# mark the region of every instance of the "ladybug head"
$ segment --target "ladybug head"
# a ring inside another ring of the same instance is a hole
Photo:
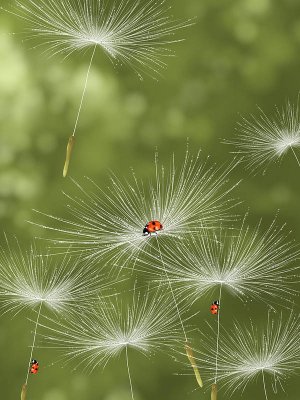
[[[143,236],[145,236],[149,235],[149,231],[146,225],[145,228],[143,230]]]
[[[219,304],[219,300],[216,300],[212,303],[215,305],[219,306],[220,302]]]
[[[36,359],[32,359],[31,362],[33,364],[37,364],[38,363]]]

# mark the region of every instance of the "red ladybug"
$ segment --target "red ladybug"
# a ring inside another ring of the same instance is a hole
[[[210,311],[212,315],[217,315],[219,310],[220,304],[219,306],[219,301],[217,300],[215,301],[214,301],[210,307]]]
[[[38,361],[34,359],[32,359],[30,365],[30,373],[35,374],[37,374],[38,373],[39,365]]]
[[[163,230],[163,226],[158,220],[154,220],[149,222],[145,225],[144,231],[143,229],[143,235],[145,236],[153,234],[151,233],[156,233],[159,231]]]

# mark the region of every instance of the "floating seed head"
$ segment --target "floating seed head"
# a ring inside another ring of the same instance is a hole
[[[100,48],[106,53],[113,63],[127,64],[140,74],[146,73],[152,76],[157,76],[160,70],[167,65],[162,60],[164,56],[169,56],[173,54],[168,48],[170,44],[179,41],[175,37],[175,32],[190,25],[193,21],[186,21],[180,22],[173,19],[169,14],[169,8],[165,1],[146,0],[146,2],[127,0],[109,2],[105,0],[47,0],[25,0],[16,2],[16,7],[12,12],[24,20],[28,25],[28,34],[29,38],[41,39],[47,47],[50,54],[63,53],[66,57],[76,51],[81,51],[95,46]]]
[[[271,304],[290,304],[298,293],[295,285],[299,280],[299,261],[300,251],[299,247],[289,236],[289,232],[285,232],[285,226],[277,227],[275,219],[268,228],[263,229],[260,222],[256,227],[251,229],[244,220],[239,231],[222,228],[217,231],[211,230],[205,230],[197,234],[193,234],[177,243],[170,242],[164,249],[164,264],[163,269],[158,259],[151,258],[145,262],[140,261],[139,266],[142,270],[147,272],[151,278],[167,285],[171,282],[173,290],[181,300],[186,299],[190,302],[195,302],[202,296],[208,295],[213,296],[220,286],[225,290],[245,300],[251,298]]]
[[[178,342],[181,338],[181,330],[172,301],[168,298],[160,294],[150,298],[149,293],[145,295],[135,293],[131,301],[125,303],[118,300],[111,300],[92,308],[82,315],[75,316],[65,321],[55,321],[48,319],[40,326],[44,328],[42,335],[47,347],[60,349],[67,360],[76,360],[78,365],[84,363],[89,370],[102,365],[106,365],[110,358],[118,356],[124,349],[134,349],[145,354],[151,354],[163,349],[167,350]]]
[[[218,168],[206,161],[202,161],[199,154],[194,158],[187,153],[182,166],[176,167],[174,158],[168,171],[163,167],[159,167],[158,160],[155,161],[155,179],[145,184],[133,173],[130,180],[123,180],[115,176],[111,177],[111,184],[103,190],[90,180],[90,185],[87,189],[77,184],[79,195],[67,195],[68,209],[71,215],[70,219],[64,219],[49,215],[50,221],[58,222],[57,226],[41,225],[47,229],[52,231],[57,235],[53,240],[57,248],[68,248],[72,245],[72,252],[83,252],[87,258],[95,260],[106,254],[115,260],[123,260],[136,259],[137,254],[145,249],[147,245],[158,237],[162,240],[167,237],[176,239],[189,232],[197,231],[201,229],[215,227],[222,220],[232,220],[231,210],[235,203],[229,196],[235,185],[228,184],[230,171],[234,168],[235,163],[223,168]],[[143,235],[143,230],[148,221],[160,221],[164,228],[153,235]]]
[[[298,104],[294,105],[288,101],[282,109],[276,108],[274,116],[267,116],[264,111],[259,108],[259,115],[253,115],[248,119],[244,118],[240,123],[234,140],[224,142],[228,144],[233,144],[236,148],[235,153],[239,154],[243,157],[243,161],[248,169],[255,171],[262,169],[265,171],[272,162],[280,161],[287,152],[291,151],[295,157],[298,164],[300,165],[299,160],[296,154],[295,150],[300,147],[300,126],[299,97],[297,103]]]
[[[42,303],[50,309],[56,312],[70,312],[75,308],[79,306],[83,307],[91,303],[97,299],[100,294],[105,292],[110,286],[104,278],[94,269],[87,263],[81,264],[78,260],[72,259],[68,253],[62,258],[56,258],[54,259],[49,256],[41,256],[33,245],[27,252],[21,249],[17,241],[13,244],[11,240],[7,245],[0,250],[0,309],[4,312],[9,312],[17,313],[24,309],[34,309]]]
[[[228,394],[232,395],[239,391],[243,391],[249,385],[255,381],[260,380],[262,389],[265,384],[265,392],[271,389],[275,391],[282,386],[286,379],[300,371],[300,343],[299,316],[291,313],[287,315],[273,313],[269,313],[264,327],[251,321],[245,326],[239,323],[234,323],[233,327],[229,330],[224,329],[220,339],[218,362],[218,384],[225,389]],[[212,331],[208,334],[201,334],[201,344],[196,354],[197,364],[201,365],[206,377],[213,381],[215,377],[215,330],[211,327]]]

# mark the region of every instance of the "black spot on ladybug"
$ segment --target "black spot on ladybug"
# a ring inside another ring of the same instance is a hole
[[[161,223],[160,225],[160,229],[164,228],[163,227]]]
[[[156,225],[155,221],[150,222],[153,224],[151,225]]]

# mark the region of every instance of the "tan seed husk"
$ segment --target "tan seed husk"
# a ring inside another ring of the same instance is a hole
[[[198,384],[202,389],[203,386],[203,382],[201,377],[200,372],[197,366],[193,351],[188,342],[186,342],[185,347],[187,356],[194,371],[195,376]]]
[[[212,384],[211,395],[211,400],[217,400],[217,384]]]
[[[66,153],[66,157],[63,172],[63,177],[66,177],[68,173],[68,172],[70,161],[72,154],[73,149],[75,142],[75,136],[71,135],[73,136],[70,136],[67,146]]]
[[[27,384],[25,384],[22,386],[21,395],[21,400],[26,400],[27,386]]]

